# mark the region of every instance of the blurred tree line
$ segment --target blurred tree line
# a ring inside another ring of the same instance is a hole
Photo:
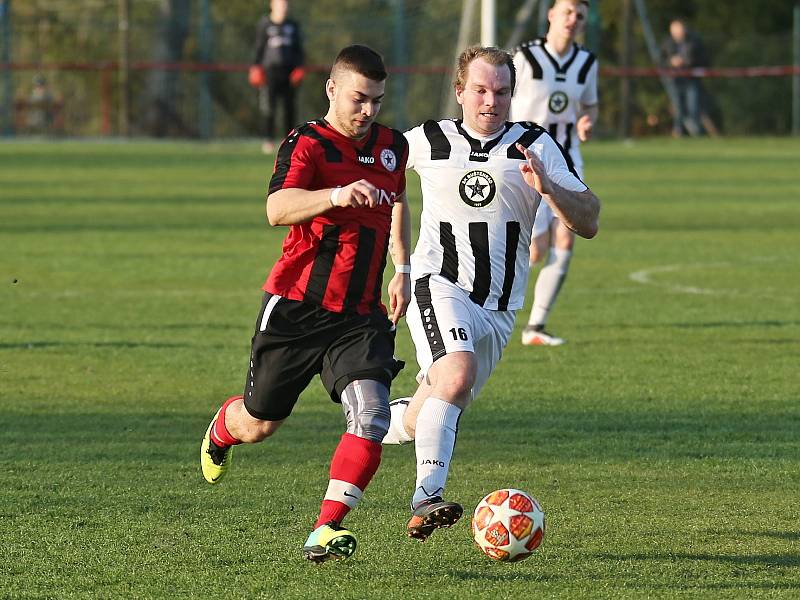
[[[302,25],[310,72],[300,93],[300,118],[315,118],[326,111],[323,83],[329,63],[343,45],[364,42],[382,53],[390,66],[398,70],[391,76],[382,121],[403,127],[430,117],[440,117],[450,78],[448,71],[455,59],[462,3],[449,0],[292,0],[291,13]],[[130,0],[129,56],[132,63],[211,62],[245,68],[252,58],[256,22],[268,9],[268,0]],[[247,85],[245,70],[226,70],[203,75],[196,72],[134,69],[130,76],[132,134],[162,136],[201,136],[202,96],[208,92],[213,109],[213,136],[257,136],[260,124],[255,91]],[[659,41],[665,36],[670,19],[681,15],[704,40],[715,66],[791,65],[792,1],[754,3],[750,0],[646,0],[650,24]],[[118,0],[15,0],[11,1],[11,61],[19,63],[96,63],[119,60]],[[709,79],[704,83],[713,101],[713,115],[723,131],[732,134],[786,134],[790,129],[792,80],[788,77]],[[97,132],[104,108],[100,104],[119,106],[119,87],[100,71],[48,71],[51,83],[65,99],[73,134]],[[667,132],[669,128],[669,104],[658,78],[639,78],[633,82],[633,135]],[[593,41],[602,67],[620,64],[624,0],[602,0],[598,4],[599,27]],[[601,133],[614,134],[620,114],[620,93],[618,79],[601,77]],[[499,46],[509,39],[521,2],[497,1]],[[642,23],[634,12],[632,35],[634,66],[654,66],[645,44]],[[15,72],[15,89],[23,91],[30,86],[31,72]],[[528,25],[526,39],[541,34],[536,18]],[[477,11],[470,38],[479,41]]]

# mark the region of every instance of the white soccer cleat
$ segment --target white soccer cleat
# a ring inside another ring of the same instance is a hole
[[[522,344],[528,346],[558,346],[564,344],[565,340],[549,333],[544,330],[542,326],[535,326],[527,325],[522,332]]]

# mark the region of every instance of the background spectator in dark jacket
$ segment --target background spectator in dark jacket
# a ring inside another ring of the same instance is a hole
[[[300,84],[304,76],[304,54],[299,24],[295,20],[288,18],[289,4],[288,0],[270,0],[270,15],[260,18],[257,27],[255,50],[251,72],[251,82],[260,87],[260,106],[265,118],[265,140],[263,147],[264,152],[273,152],[275,145],[275,139],[282,139],[296,124],[296,89]],[[276,131],[276,113],[279,106],[283,113],[283,127]],[[257,74],[253,79],[253,68],[257,69],[262,68],[262,77],[259,83]]]
[[[709,62],[703,42],[694,32],[690,31],[684,20],[678,18],[671,21],[669,29],[669,35],[662,45],[662,58],[666,67],[677,69],[688,69],[708,66]],[[684,75],[680,75],[673,78],[677,96],[673,129],[673,135],[679,137],[686,133],[693,135],[699,135],[704,132],[701,123],[701,105],[702,89],[699,78]]]

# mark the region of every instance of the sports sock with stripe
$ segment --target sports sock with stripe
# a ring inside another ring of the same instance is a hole
[[[417,466],[416,486],[412,500],[412,507],[416,507],[421,502],[432,496],[442,496],[448,474],[453,451],[455,444],[459,418],[462,411],[458,406],[430,396],[425,401],[416,420],[415,442]]]
[[[222,448],[240,444],[243,443],[229,433],[225,423],[225,417],[228,407],[234,402],[238,400],[242,400],[243,396],[235,396],[228,399],[222,406],[211,430],[210,437],[214,444]]]
[[[382,447],[380,443],[362,438],[349,433],[344,433],[334,453],[330,468],[330,481],[321,508],[320,514],[314,526],[315,529],[321,525],[332,520],[340,523],[352,508],[356,506],[367,486],[377,470],[380,463]]]

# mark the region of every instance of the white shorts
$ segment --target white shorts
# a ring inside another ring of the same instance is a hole
[[[424,376],[435,361],[448,353],[461,351],[472,352],[477,362],[477,371],[472,393],[472,400],[477,396],[498,363],[513,331],[516,311],[498,311],[486,309],[474,303],[466,292],[441,276],[431,275],[414,281],[412,299],[406,315],[406,321],[416,349],[416,355],[420,370],[418,378]]]
[[[546,233],[550,230],[551,225],[556,216],[550,206],[542,199],[539,204],[535,217],[532,233],[532,238],[534,239]],[[576,171],[581,179],[583,178],[583,172],[582,165],[575,161],[575,156],[571,153]]]

